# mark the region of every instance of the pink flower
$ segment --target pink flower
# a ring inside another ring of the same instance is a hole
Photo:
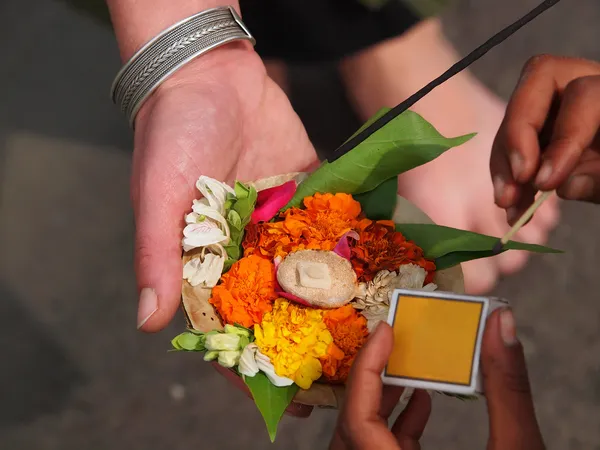
[[[254,224],[261,222],[266,222],[272,219],[278,212],[278,211],[288,203],[294,195],[296,190],[296,183],[292,180],[281,185],[258,192],[257,200],[255,209],[252,214],[251,221]]]
[[[333,250],[337,254],[345,259],[350,260],[351,256],[351,249],[348,242],[349,237],[359,241],[359,234],[355,231],[349,231],[343,235]]]

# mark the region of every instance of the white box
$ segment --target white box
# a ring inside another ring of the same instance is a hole
[[[494,297],[473,296],[444,292],[431,292],[415,290],[397,289],[393,293],[387,322],[394,328],[395,342],[391,357],[382,374],[383,383],[411,388],[438,391],[455,394],[468,395],[483,393],[483,385],[479,367],[482,338],[487,318],[494,310],[508,305],[507,301]]]

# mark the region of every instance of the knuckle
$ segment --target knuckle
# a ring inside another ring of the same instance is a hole
[[[153,239],[147,235],[138,235],[136,238],[135,252],[135,256],[136,264],[138,272],[144,272],[151,264],[153,259],[154,251]]]
[[[528,59],[525,65],[526,71],[535,71],[545,69],[553,66],[557,59],[555,56],[548,54],[540,54],[532,57]]]
[[[511,149],[517,149],[521,147],[520,137],[522,137],[524,126],[523,121],[521,118],[510,115],[508,115],[504,125],[499,133],[499,138],[502,138],[499,142],[502,146],[505,154]]]
[[[598,89],[598,82],[596,79],[597,77],[587,76],[574,79],[568,83],[565,89],[565,95],[569,94],[576,97],[588,95],[592,90]]]
[[[527,374],[523,372],[519,371],[516,372],[512,371],[504,371],[501,376],[502,382],[506,389],[513,392],[527,395],[531,395],[531,388]]]

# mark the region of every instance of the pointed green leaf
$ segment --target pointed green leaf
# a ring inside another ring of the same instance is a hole
[[[370,118],[354,133],[346,140],[346,142],[353,138],[381,117],[391,110],[392,109],[388,107],[384,107],[379,110]]]
[[[423,249],[426,257],[434,260],[439,271],[467,261],[494,256],[493,249],[499,238],[453,228],[430,224],[396,224],[396,230],[400,231],[406,238],[413,241]],[[562,253],[562,251],[539,245],[510,241],[504,246],[504,250],[521,250],[539,253]]]
[[[375,220],[391,220],[396,208],[397,200],[398,180],[396,176],[387,180],[371,191],[353,196],[361,205],[362,212],[370,219]]]
[[[361,194],[372,190],[385,181],[407,171],[433,160],[449,149],[463,144],[472,138],[474,134],[451,138],[445,138],[429,123],[419,115],[411,111],[406,111],[394,119],[346,154],[335,161],[330,163],[326,161],[300,184],[294,196],[284,208],[301,205],[304,198],[317,192],[324,193],[338,193]],[[377,113],[380,117],[386,111],[382,110]]]
[[[269,380],[264,373],[259,372],[253,377],[243,377],[266,424],[271,442],[274,442],[276,435],[278,425],[287,407],[289,406],[299,389],[297,385],[293,384],[287,387],[275,387]]]
[[[239,213],[236,211],[232,209],[227,214],[227,221],[229,225],[237,230],[242,230],[242,220]]]

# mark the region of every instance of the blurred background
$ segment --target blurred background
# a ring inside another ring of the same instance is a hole
[[[99,449],[313,449],[326,448],[335,418],[333,411],[316,411],[309,420],[283,420],[276,445],[270,445],[260,416],[251,401],[231,387],[194,354],[167,354],[170,338],[185,326],[180,317],[163,333],[145,336],[136,331],[136,294],[132,262],[133,228],[128,189],[132,137],[125,121],[109,100],[108,91],[119,64],[116,44],[108,28],[54,0],[3,0],[0,7],[0,180],[0,449]],[[495,293],[509,298],[514,303],[528,359],[539,418],[549,449],[600,449],[600,314],[599,239],[600,208],[576,204],[563,205],[563,220],[549,244],[567,251],[563,256],[535,256],[524,271],[503,281]],[[546,52],[600,59],[600,3],[596,0],[565,0],[473,66],[473,71],[503,98],[509,96],[523,64],[530,55]],[[333,149],[357,127],[332,67],[293,67],[292,100],[319,149]],[[447,34],[463,54],[537,4],[539,0],[458,0],[443,16]],[[424,449],[483,449],[487,438],[487,419],[484,402],[467,403],[436,397],[433,417],[424,436]]]

